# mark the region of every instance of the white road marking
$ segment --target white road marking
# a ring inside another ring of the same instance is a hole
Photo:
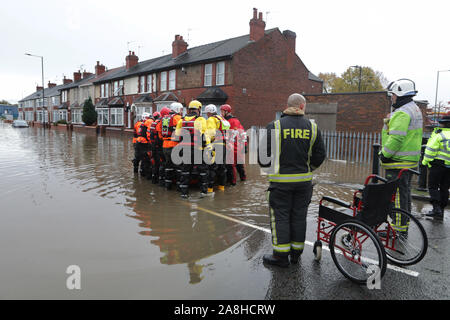
[[[196,204],[190,204],[193,209],[197,209],[202,211],[216,216],[242,225],[250,227],[254,229],[260,230],[269,234],[271,234],[271,230],[266,228],[260,227],[238,219],[233,218],[205,208],[200,207]],[[419,277],[419,272],[402,268],[400,267],[388,264],[386,268],[415,277]],[[306,245],[313,247],[313,243],[309,241],[305,241]],[[323,249],[330,251],[328,247],[324,245]],[[186,204],[185,202],[182,203]]]

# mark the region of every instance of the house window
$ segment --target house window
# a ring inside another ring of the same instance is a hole
[[[37,111],[37,122],[42,122],[43,116],[43,112],[41,111]]]
[[[152,75],[147,75],[146,80],[147,93],[148,92],[150,92],[151,94],[152,90]]]
[[[167,72],[161,72],[160,87],[160,91],[166,91],[167,89]]]
[[[100,88],[101,88],[101,93],[100,91],[101,98],[105,98],[109,97],[109,83],[106,83],[102,84]]]
[[[136,112],[136,118],[137,120],[141,120],[142,119],[142,115],[144,112],[151,113],[152,113],[152,107],[137,107]]]
[[[153,83],[152,87],[152,91],[155,92],[157,91],[157,78],[156,74],[152,74],[152,79]]]
[[[140,76],[139,81],[139,92],[141,93],[146,92],[146,77],[144,76]]]
[[[72,114],[72,123],[83,123],[82,120],[82,116],[83,110],[81,109],[73,109]]]
[[[54,122],[60,121],[59,120],[59,111],[53,111],[52,120]]]
[[[216,85],[224,85],[225,83],[225,62],[220,62],[216,64]]]
[[[205,64],[204,81],[204,86],[211,86],[212,84],[212,64]]]
[[[110,123],[111,125],[122,126],[123,124],[123,108],[111,108]]]
[[[119,96],[124,94],[124,91],[123,80],[118,80],[120,81],[114,81],[113,84],[113,96]]]
[[[97,109],[97,116],[98,114],[97,121],[98,125],[108,125],[109,123],[109,109],[105,109],[107,108],[103,109]]]
[[[176,88],[176,70],[171,70],[169,73],[169,90],[175,90]]]
[[[67,91],[62,91],[62,102],[67,102]]]
[[[52,105],[55,106],[59,105],[60,103],[60,98],[59,96],[56,96],[52,97]]]
[[[26,111],[25,114],[25,120],[29,121],[33,121],[34,120],[34,116],[33,111]]]
[[[67,121],[68,119],[67,114],[67,110],[60,110],[59,113],[59,120],[63,120]]]

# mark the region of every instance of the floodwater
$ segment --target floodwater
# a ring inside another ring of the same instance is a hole
[[[0,299],[15,299],[79,299],[264,299],[271,290],[270,272],[261,267],[260,257],[270,249],[270,238],[268,210],[265,194],[268,184],[257,165],[247,165],[248,180],[202,200],[195,188],[189,200],[182,200],[174,190],[169,192],[134,174],[132,168],[133,146],[129,138],[32,128],[16,129],[7,124],[0,123],[0,253]],[[310,206],[308,221],[312,222],[317,214],[319,198],[324,194],[349,201],[371,169],[369,164],[348,164],[340,162],[327,161],[316,173],[313,198]],[[70,274],[65,272],[70,265],[80,266],[81,274],[81,290],[67,290],[66,282]],[[308,229],[313,230],[315,225],[309,222]]]

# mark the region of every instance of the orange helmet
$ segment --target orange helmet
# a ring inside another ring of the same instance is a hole
[[[231,106],[227,104],[225,104],[221,106],[220,109],[222,111],[231,112],[232,110]]]
[[[160,113],[161,117],[163,117],[169,115],[171,111],[168,107],[165,107],[161,109]]]

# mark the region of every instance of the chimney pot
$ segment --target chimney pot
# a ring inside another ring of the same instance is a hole
[[[253,19],[251,19],[249,23],[250,27],[250,40],[253,41],[257,41],[265,36],[265,23],[262,19],[262,14],[260,11],[259,16],[259,20],[257,17],[257,10],[255,7],[253,10]]]
[[[257,19],[257,8],[253,8],[253,18],[256,19]]]
[[[172,58],[175,58],[181,54],[187,51],[188,44],[184,41],[183,37],[179,35],[177,35],[176,34],[175,39],[172,43]]]

